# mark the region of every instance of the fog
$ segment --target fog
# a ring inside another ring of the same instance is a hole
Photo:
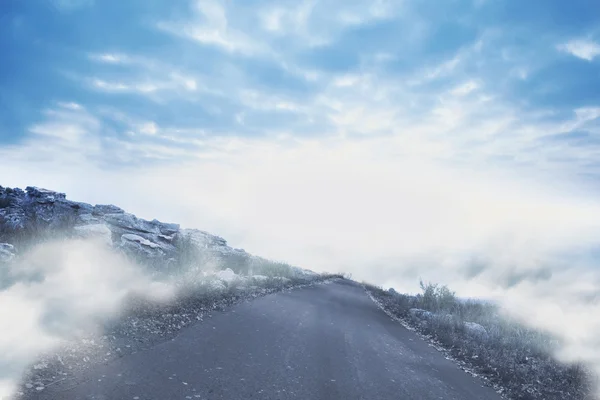
[[[173,289],[166,284],[150,280],[140,268],[130,263],[100,242],[89,240],[58,240],[36,246],[9,269],[1,271],[0,288],[0,319],[1,323],[0,340],[0,399],[14,393],[22,374],[42,353],[50,351],[67,341],[77,339],[84,334],[88,335],[101,327],[103,322],[109,318],[117,316],[125,298],[130,295],[143,296],[155,301],[168,301],[173,295]]]
[[[383,139],[338,143],[304,141],[273,145],[253,140],[240,141],[234,150],[214,153],[210,156],[180,163],[102,171],[89,166],[62,176],[59,165],[35,174],[25,168],[8,178],[6,184],[44,186],[67,192],[70,199],[92,202],[112,202],[141,217],[176,222],[224,236],[232,246],[244,248],[252,253],[319,271],[352,273],[353,278],[407,292],[417,292],[419,279],[446,284],[460,295],[497,300],[510,315],[535,328],[549,332],[560,338],[563,344],[557,356],[564,361],[584,361],[600,375],[600,305],[598,295],[600,276],[597,258],[600,233],[600,209],[594,193],[587,192],[582,182],[553,174],[544,175],[531,170],[428,161],[422,157],[397,156],[386,151],[395,144]],[[17,285],[1,293],[14,307],[4,318],[15,321],[22,312],[25,316],[12,337],[31,334],[41,348],[53,342],[63,323],[41,324],[39,314],[49,304],[77,304],[91,293],[113,292],[113,300],[84,302],[66,314],[86,315],[73,326],[114,310],[124,292],[145,286],[120,266],[121,261],[107,254],[89,259],[82,250],[74,249],[75,256],[93,267],[98,257],[116,273],[100,276],[74,275],[76,285],[70,284],[58,301],[53,297],[62,271],[53,282],[30,286]],[[12,347],[11,340],[3,338],[3,346]]]

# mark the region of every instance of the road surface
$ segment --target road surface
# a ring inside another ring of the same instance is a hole
[[[134,399],[138,400],[209,399],[245,400],[250,399],[343,399],[500,400],[499,396],[479,380],[467,374],[416,335],[391,319],[373,303],[360,285],[347,281],[340,281],[271,295],[238,305],[186,329],[174,339],[145,350],[96,367],[80,376],[78,384],[50,387],[35,396],[39,399]]]

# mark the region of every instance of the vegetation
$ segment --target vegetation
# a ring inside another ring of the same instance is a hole
[[[436,342],[461,364],[484,376],[508,398],[516,400],[578,400],[594,398],[591,375],[582,364],[566,365],[558,362],[552,355],[557,343],[555,338],[502,317],[495,305],[485,302],[459,299],[445,286],[421,282],[422,293],[412,296],[384,290],[378,287],[365,284],[366,289],[381,303],[384,309]]]

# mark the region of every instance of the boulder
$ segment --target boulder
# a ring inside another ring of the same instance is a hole
[[[67,196],[63,193],[56,192],[49,190],[41,188],[33,187],[26,187],[27,196],[33,201],[38,203],[43,204],[53,203],[59,200],[65,200]]]

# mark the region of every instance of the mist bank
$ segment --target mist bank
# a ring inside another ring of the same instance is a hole
[[[283,263],[275,262],[229,247],[224,239],[198,230],[180,229],[178,225],[140,219],[113,205],[91,205],[67,200],[65,194],[32,187],[23,190],[0,187],[0,318],[3,328],[0,338],[0,398],[7,398],[19,390],[34,393],[58,382],[69,381],[79,370],[94,362],[101,362],[138,350],[140,346],[166,339],[188,325],[202,319],[207,312],[237,301],[299,285],[321,281],[329,277]]]
[[[545,170],[469,161],[463,163],[402,151],[395,137],[334,140],[287,139],[276,142],[237,138],[233,147],[221,148],[217,140],[195,159],[141,167],[135,165],[107,171],[75,160],[51,165],[39,163],[16,172],[11,181],[22,181],[31,177],[66,188],[85,198],[104,199],[113,196],[141,215],[186,222],[227,237],[230,242],[251,252],[318,271],[350,272],[354,278],[409,293],[417,293],[419,279],[447,284],[460,296],[488,298],[502,305],[502,311],[535,329],[541,329],[561,338],[563,345],[554,355],[565,362],[582,361],[600,372],[600,346],[594,334],[600,330],[598,291],[600,280],[598,253],[600,233],[600,204],[591,182],[564,170]],[[177,194],[156,188],[178,188]],[[86,184],[92,176],[97,184]],[[127,183],[118,176],[128,176]]]

